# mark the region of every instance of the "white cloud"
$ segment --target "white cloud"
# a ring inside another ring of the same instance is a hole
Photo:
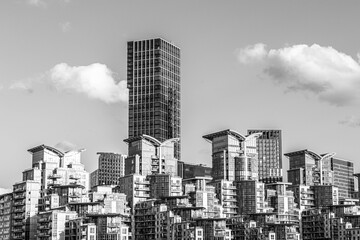
[[[70,92],[83,94],[90,98],[100,100],[107,103],[127,102],[128,96],[127,81],[117,81],[113,78],[114,74],[106,65],[98,63],[94,63],[87,66],[70,66],[66,63],[61,63],[56,65],[47,72],[36,77],[13,83],[10,87],[10,89],[19,90],[24,90],[32,94],[36,89],[42,85],[46,85],[51,87],[45,89],[52,89],[59,92]]]
[[[46,6],[46,4],[44,0],[26,0],[26,2],[30,5],[38,7],[40,6],[42,7]]]
[[[60,142],[55,145],[55,148],[65,153],[66,152],[76,150],[78,149],[76,145],[68,141],[65,140]]]
[[[360,127],[360,117],[352,116],[350,116],[343,120],[339,121],[340,124],[345,125],[352,127]]]
[[[360,64],[350,56],[338,51],[331,47],[325,47],[314,44],[310,46],[306,45],[295,45],[278,49],[267,49],[265,44],[260,43],[237,50],[237,56],[240,63],[245,64],[257,64],[261,66],[263,73],[276,82],[286,86],[287,90],[292,91],[307,91],[316,94],[320,100],[325,101],[333,105],[339,106],[350,104],[359,100],[360,92]]]
[[[32,6],[39,7],[46,7],[47,5],[50,1],[51,0],[26,0],[26,3]],[[56,0],[56,1],[61,2],[68,3],[72,0]],[[54,1],[55,1],[55,0],[52,0]]]
[[[239,48],[238,54],[238,58],[240,62],[244,64],[254,61],[262,61],[265,57],[267,54],[266,45],[262,43],[257,43],[257,44],[245,47],[246,48],[240,49]]]
[[[72,27],[70,22],[63,22],[65,23],[60,23],[59,25],[62,31],[63,32],[65,33],[70,31]]]
[[[29,93],[33,93],[32,82],[31,80],[28,80],[24,81],[19,81],[14,83],[10,85],[9,89],[16,90],[20,90],[27,91]]]
[[[101,100],[107,103],[126,102],[128,97],[127,83],[124,81],[116,82],[113,77],[113,73],[105,64],[96,63],[86,66],[70,66],[65,63],[60,63],[52,68],[47,75],[50,82],[58,91],[71,91],[87,95],[90,98]]]

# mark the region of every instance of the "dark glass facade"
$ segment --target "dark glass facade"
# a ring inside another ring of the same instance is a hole
[[[198,177],[203,177],[207,176],[209,177],[211,176],[212,168],[201,164],[197,165],[193,164],[185,163],[183,165],[183,177],[184,179],[188,179]]]
[[[281,130],[261,130],[255,129],[257,130],[248,130],[247,134],[259,133],[263,133],[257,140],[258,166],[259,175],[259,180],[265,183],[269,183],[280,182],[282,181],[282,143]]]
[[[119,183],[119,178],[124,176],[125,170],[125,158],[126,156],[119,154],[114,153],[98,152],[99,157],[98,162],[98,185],[118,185]]]
[[[152,136],[162,142],[168,139],[180,137],[180,49],[172,44],[160,38],[137,41],[129,41],[127,47],[127,81],[129,92],[129,127],[128,132],[129,138],[145,134]],[[180,142],[175,144],[175,157],[180,160]]]
[[[339,188],[339,199],[344,199],[351,198],[353,197],[354,189],[354,167],[353,162],[346,160],[334,158],[332,158],[331,161],[331,169],[333,172],[333,185]]]

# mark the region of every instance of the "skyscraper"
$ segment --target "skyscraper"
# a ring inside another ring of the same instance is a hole
[[[129,138],[137,137],[143,134],[149,135],[162,142],[168,139],[180,137],[180,49],[171,43],[160,38],[136,41],[129,41],[127,47],[127,57],[128,61],[127,66],[127,81],[129,92],[129,128],[128,130]],[[175,148],[175,158],[180,159],[180,143],[176,143]]]
[[[248,134],[259,133],[263,134],[257,138],[257,148],[259,163],[258,162],[259,176],[259,180],[266,183],[282,182],[282,145],[281,130],[260,130],[248,130]]]

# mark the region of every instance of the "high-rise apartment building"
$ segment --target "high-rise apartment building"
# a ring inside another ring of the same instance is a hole
[[[131,138],[123,140],[128,143],[129,155],[125,160],[125,175],[134,174],[140,174],[145,176],[152,174],[160,174],[165,173],[174,176],[178,176],[178,161],[174,155],[175,144],[178,142],[178,138],[169,139],[163,142],[158,141],[158,140],[150,136],[144,134],[136,137]]]
[[[247,134],[259,133],[263,134],[257,138],[257,148],[258,156],[259,164],[258,162],[259,176],[259,180],[265,183],[282,182],[282,139],[281,130],[261,130],[257,129],[255,130],[248,130]]]
[[[13,226],[11,223],[12,219],[13,205],[13,193],[11,192],[12,193],[8,193],[0,195],[0,239],[2,240],[6,240],[15,239],[11,235],[11,229],[16,226],[23,225],[20,221],[16,222],[17,225]]]
[[[250,214],[261,213],[266,212],[265,193],[265,184],[261,182],[254,180],[245,180],[241,181],[235,181],[236,190],[237,194],[236,194],[238,210],[238,214]]]
[[[37,221],[36,216],[38,213],[38,203],[40,196],[40,183],[35,181],[22,181],[24,182],[15,183],[13,186],[13,211],[12,220],[11,239],[25,239],[34,240],[36,239],[37,225]]]
[[[32,168],[23,171],[23,181],[30,180],[40,182],[41,190],[43,195],[45,190],[49,187],[49,184],[53,183],[53,180],[56,179],[57,184],[66,185],[73,181],[76,177],[79,180],[78,183],[85,187],[85,191],[89,190],[89,173],[85,170],[85,166],[81,162],[81,154],[85,149],[76,150],[64,151],[45,145],[40,145],[35,147],[28,150],[32,156]]]
[[[98,184],[96,185],[118,185],[119,183],[119,178],[124,176],[125,174],[125,160],[126,156],[121,154],[112,153],[104,152],[98,152],[99,157],[98,162],[98,170],[97,174]]]
[[[212,143],[212,176],[214,180],[220,179],[229,181],[250,180],[258,180],[258,158],[256,148],[256,140],[262,133],[258,133],[252,134],[248,136],[244,136],[233,130],[229,129],[213,133],[204,136],[202,137]]]
[[[338,187],[339,193],[339,199],[342,199],[353,198],[354,188],[354,165],[352,161],[336,158],[331,158],[331,168],[333,172],[333,185],[337,187]]]
[[[288,182],[292,183],[293,185],[297,185],[302,184],[311,186],[312,185],[333,185],[333,172],[331,169],[331,158],[336,154],[334,153],[322,154],[320,155],[312,151],[305,149],[306,150],[297,151],[284,154],[289,159]]]
[[[120,183],[114,191],[114,192],[123,193],[126,195],[126,199],[129,204],[130,208],[133,210],[136,203],[143,201],[144,201],[150,197],[150,189],[149,187],[150,183],[147,179],[147,177],[142,175],[136,174],[131,174],[120,178]]]
[[[182,178],[180,177],[176,177],[172,176],[169,174],[156,174],[152,175],[148,175],[148,179],[150,183],[150,198],[157,199],[159,199],[163,197],[174,196],[181,196],[182,194]]]
[[[129,41],[127,45],[127,81],[129,92],[129,128],[128,130],[129,138],[136,137],[143,134],[149,135],[162,142],[168,139],[180,137],[180,49],[173,44],[160,38],[136,41]],[[180,159],[180,143],[176,143],[175,148],[175,158]]]

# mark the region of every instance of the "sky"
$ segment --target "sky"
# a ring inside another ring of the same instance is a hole
[[[113,152],[127,154],[127,146],[123,141],[127,136],[128,116],[126,78],[126,41],[163,37],[181,48],[181,126],[182,160],[191,163],[201,163],[211,166],[211,145],[201,137],[206,134],[229,128],[245,134],[248,129],[282,129],[283,153],[305,149],[310,149],[318,153],[337,152],[337,157],[354,161],[356,173],[360,171],[358,160],[360,124],[360,62],[359,1],[335,1],[331,0],[303,1],[280,0],[276,1],[239,1],[183,0],[179,1],[141,0],[1,0],[0,5],[0,148],[1,155],[0,187],[9,188],[22,179],[22,171],[31,167],[31,155],[26,150],[41,144],[55,146],[59,143],[74,145],[78,148],[85,148],[82,159],[87,171],[91,172],[97,168],[97,152]],[[285,176],[288,162],[283,158]]]

